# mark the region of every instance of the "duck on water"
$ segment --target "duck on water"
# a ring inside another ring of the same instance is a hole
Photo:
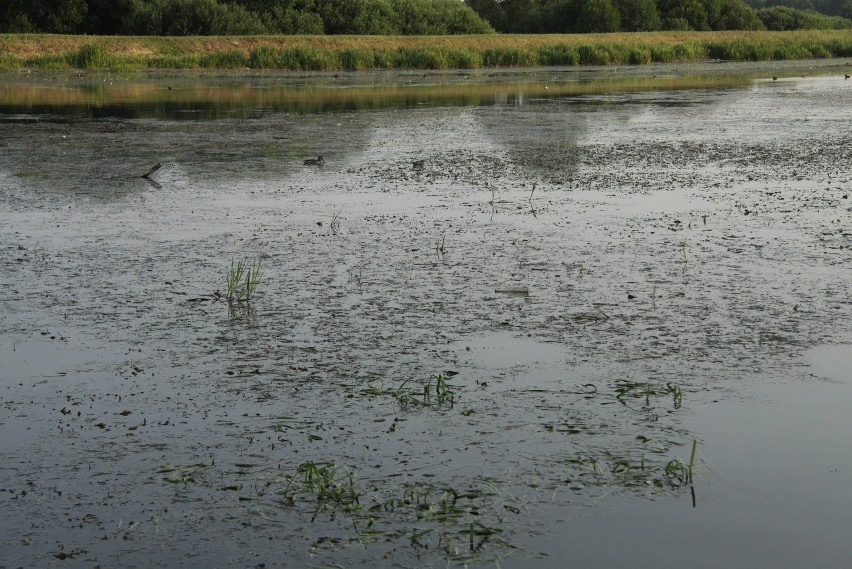
[[[314,159],[314,158],[304,160],[304,165],[309,165],[322,166],[324,163],[324,159],[322,155],[319,155],[318,157]]]

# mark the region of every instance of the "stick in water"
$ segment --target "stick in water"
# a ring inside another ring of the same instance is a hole
[[[152,167],[146,174],[142,175],[142,178],[148,178],[162,166],[161,163],[158,163]]]

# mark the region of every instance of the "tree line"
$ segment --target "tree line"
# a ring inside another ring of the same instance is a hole
[[[465,0],[267,0],[0,0],[0,33],[40,33],[114,35],[254,35],[277,34],[432,35],[493,33],[571,33],[673,30],[757,30],[832,29],[852,27],[852,0],[748,0],[752,6],[741,0]],[[815,12],[817,8],[827,11],[830,15]]]
[[[490,33],[495,31],[468,6],[458,0],[0,0],[0,33],[44,33],[110,35],[249,35],[280,34],[433,35]]]
[[[746,0],[749,5],[756,9],[773,7],[777,6],[791,8],[808,12],[815,12],[831,16],[840,16],[852,19],[852,0]]]
[[[756,9],[741,0],[466,0],[468,4],[498,31],[508,33],[596,33],[674,30],[679,31],[833,29],[852,28],[852,20],[837,16],[833,17],[810,10],[778,6]],[[806,2],[837,2],[840,0],[787,0]]]

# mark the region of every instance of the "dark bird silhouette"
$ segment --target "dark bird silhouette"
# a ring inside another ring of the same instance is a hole
[[[847,80],[850,79],[850,75],[849,74],[845,74],[844,78]]]
[[[425,165],[425,161],[421,159],[413,162],[413,168],[416,170],[421,170],[423,169]]]
[[[312,159],[314,158],[304,160],[304,164],[307,165],[322,166],[324,163],[324,159],[322,155],[319,155],[316,159]]]

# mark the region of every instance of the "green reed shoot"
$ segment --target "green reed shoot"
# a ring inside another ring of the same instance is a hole
[[[676,384],[667,384],[668,391],[672,394],[675,409],[679,409],[682,404],[682,391],[680,386]]]
[[[251,297],[255,292],[261,281],[261,258],[252,259],[250,263],[247,259],[242,259],[238,261],[231,260],[230,266],[227,277],[227,292],[226,297],[229,302],[239,302],[244,301],[249,302]]]
[[[405,408],[419,406],[429,407],[436,406],[440,406],[447,403],[452,407],[454,403],[455,393],[447,383],[446,377],[442,374],[434,375],[422,388],[422,392],[416,389],[407,388],[408,380],[404,381],[397,389],[390,391],[390,395],[394,397],[401,407]],[[434,390],[434,401],[432,396]]]
[[[688,471],[690,485],[693,480],[693,469],[696,455],[697,445],[697,440],[693,439],[692,447],[691,451],[690,460],[688,466]]]
[[[680,484],[685,485],[693,483],[694,466],[697,448],[697,439],[693,440],[689,463],[685,464],[680,458],[676,458],[668,462],[665,467],[665,472],[673,481],[675,480]]]
[[[452,406],[454,402],[455,394],[447,384],[445,376],[441,373],[434,377],[436,384],[435,388],[436,396],[436,401],[438,405],[448,402]]]

